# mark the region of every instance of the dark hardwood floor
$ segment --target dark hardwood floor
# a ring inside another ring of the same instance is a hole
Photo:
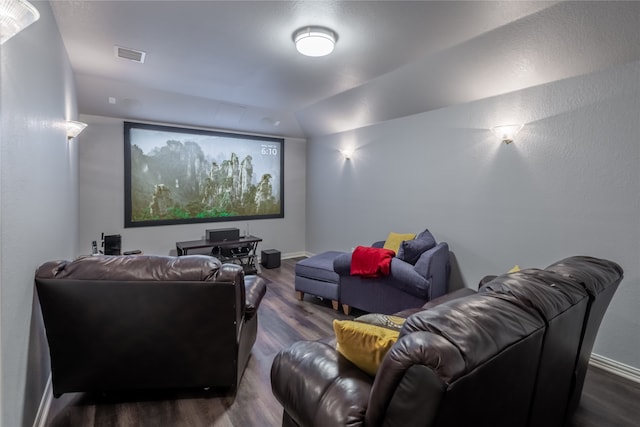
[[[268,270],[263,268],[260,274],[272,282],[259,309],[259,329],[256,343],[235,398],[229,392],[217,390],[201,391],[173,391],[95,395],[80,393],[67,394],[53,400],[46,423],[46,427],[177,426],[202,427],[208,426],[223,427],[265,427],[281,425],[282,408],[272,394],[270,384],[270,369],[273,358],[278,351],[296,341],[305,339],[312,340],[332,335],[332,321],[336,318],[344,319],[349,317],[332,309],[330,303],[307,295],[304,301],[296,301],[293,286],[293,268],[297,259],[283,260],[280,268]],[[636,427],[640,418],[640,384],[626,380],[591,366],[587,375],[580,406],[569,427]],[[354,312],[351,317],[362,313]]]

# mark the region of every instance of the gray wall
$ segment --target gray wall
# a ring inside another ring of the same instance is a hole
[[[1,46],[1,91],[2,131],[0,143],[0,263],[1,392],[2,412],[0,422],[2,426],[32,426],[49,375],[48,352],[42,329],[39,308],[34,309],[33,278],[36,267],[47,260],[70,257],[76,255],[77,227],[77,141],[67,141],[64,125],[65,119],[75,119],[76,101],[73,74],[48,2],[34,2],[41,15],[40,20]]]
[[[224,222],[135,228],[124,228],[124,157],[123,120],[97,116],[82,115],[81,119],[90,125],[84,132],[79,149],[79,223],[78,246],[81,254],[89,253],[92,240],[100,241],[101,234],[121,234],[123,250],[140,249],[146,254],[175,255],[175,242],[204,238],[205,229],[235,227],[262,238],[257,250],[273,248],[280,250],[284,257],[304,253],[306,216],[305,197],[306,178],[305,173],[306,144],[305,140],[285,139],[285,217],[281,219],[269,219],[238,222]]]
[[[480,101],[386,122],[353,132],[342,133],[310,141],[286,140],[286,168],[285,219],[252,221],[249,230],[265,239],[260,248],[277,248],[287,255],[351,247],[384,238],[389,231],[415,231],[429,226],[439,240],[449,241],[459,266],[457,286],[474,286],[484,274],[504,272],[514,265],[541,267],[566,256],[584,254],[612,259],[623,265],[626,277],[607,313],[594,352],[640,369],[640,318],[636,312],[640,302],[640,113],[640,62],[599,72]],[[48,2],[35,2],[42,19],[1,48],[0,224],[0,324],[1,426],[31,426],[50,370],[38,310],[34,311],[33,272],[40,263],[53,258],[71,258],[89,251],[89,244],[103,232],[123,234],[124,249],[141,249],[147,253],[168,254],[177,240],[200,238],[209,224],[123,229],[123,155],[122,120],[85,116],[91,126],[77,139],[67,143],[62,124],[77,113],[73,77]],[[528,123],[512,146],[499,144],[486,128],[511,122]],[[343,161],[339,148],[358,148],[350,162]],[[217,223],[246,229],[245,223]]]
[[[640,369],[640,167],[640,62],[636,62],[598,72],[479,101],[394,120],[353,131],[310,140],[307,161],[307,250],[313,253],[331,249],[342,250],[384,239],[388,232],[418,232],[427,226],[440,241],[448,241],[459,265],[455,286],[475,287],[484,275],[505,272],[517,264],[523,267],[542,267],[571,255],[588,255],[610,259],[622,264],[626,277],[612,302],[599,333],[594,353]],[[487,129],[493,126],[514,123],[527,123],[512,145],[501,144]],[[352,160],[344,161],[338,149],[356,148]]]

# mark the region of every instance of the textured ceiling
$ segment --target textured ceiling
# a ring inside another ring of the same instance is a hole
[[[80,113],[296,137],[310,137],[353,129],[386,120],[480,99],[553,81],[640,59],[640,2],[604,2],[368,1],[102,1],[54,0],[51,4],[77,80],[78,104]],[[297,53],[291,39],[293,31],[308,24],[331,27],[339,37],[334,53],[324,58],[307,58]],[[115,57],[113,45],[147,52],[144,65]]]

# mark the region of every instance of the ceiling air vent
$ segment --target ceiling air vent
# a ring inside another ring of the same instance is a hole
[[[116,57],[136,62],[140,63],[144,63],[145,58],[146,54],[145,52],[123,47],[118,46],[114,46],[114,49]]]

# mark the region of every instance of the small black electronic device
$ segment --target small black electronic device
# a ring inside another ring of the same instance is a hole
[[[102,242],[104,249],[104,255],[121,255],[121,235],[103,235],[103,242]]]
[[[232,241],[239,240],[240,236],[239,229],[237,228],[223,228],[219,229],[210,229],[206,230],[206,240],[213,242]]]
[[[281,263],[281,255],[280,251],[273,249],[268,249],[261,252],[261,265],[268,269],[276,268],[280,267]]]

